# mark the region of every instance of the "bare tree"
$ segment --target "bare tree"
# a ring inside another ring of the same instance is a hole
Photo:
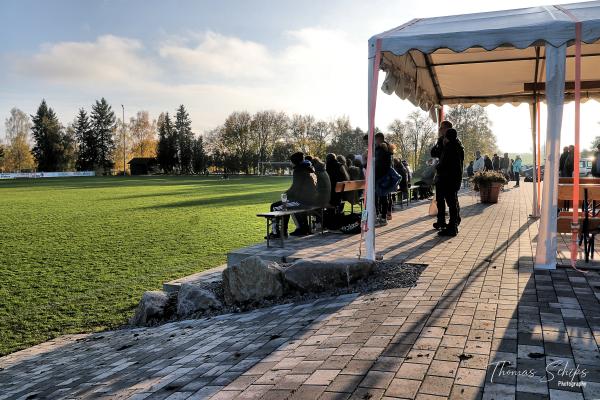
[[[288,126],[288,118],[286,114],[282,112],[276,112],[277,111],[262,111],[258,112],[252,117],[251,126],[251,132],[254,137],[257,149],[259,162],[264,162],[270,160],[273,154],[275,143],[285,137]],[[264,173],[264,169],[259,173]]]
[[[410,150],[410,140],[408,136],[407,124],[396,118],[388,127],[389,132],[386,136],[387,140],[397,146],[397,151],[401,159],[405,160],[409,160]]]
[[[420,111],[415,111],[410,113],[405,124],[408,141],[407,143],[410,149],[411,153],[412,162],[415,170],[419,168],[426,160],[425,159],[430,148],[434,144],[435,138],[435,127],[433,123],[429,118],[427,114]]]

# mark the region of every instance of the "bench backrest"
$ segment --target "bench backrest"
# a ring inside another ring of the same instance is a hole
[[[588,201],[600,201],[600,185],[596,184],[580,184],[579,187],[579,198],[581,202],[584,198],[585,190],[587,190],[587,195]],[[558,184],[558,201],[573,201],[573,184]]]
[[[579,181],[581,185],[582,184],[596,184],[600,185],[600,178],[592,177],[580,177]],[[559,184],[573,184],[574,178],[570,177],[560,177],[559,180]]]
[[[355,181],[344,181],[338,182],[336,183],[335,192],[339,193],[344,192],[349,192],[359,190],[364,190],[365,188],[365,181],[363,180],[357,180]]]

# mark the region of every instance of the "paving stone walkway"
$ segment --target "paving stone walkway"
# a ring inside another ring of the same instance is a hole
[[[391,224],[378,230],[378,247],[385,258],[429,264],[414,288],[383,291],[364,295],[348,295],[300,304],[288,304],[246,313],[168,324],[158,327],[69,336],[0,358],[0,399],[16,398],[243,399],[379,399],[407,398],[428,399],[600,399],[600,276],[597,271],[582,273],[566,267],[551,271],[533,271],[533,254],[539,222],[529,219],[531,184],[504,192],[498,205],[480,205],[470,193],[461,195],[463,220],[458,238],[439,239],[431,228],[432,219],[425,217],[428,203],[396,213]],[[357,252],[356,238],[327,238],[321,248],[293,247],[291,255],[321,257],[354,256]]]

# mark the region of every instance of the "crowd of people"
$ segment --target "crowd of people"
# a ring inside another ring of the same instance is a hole
[[[520,187],[520,174],[522,167],[522,159],[518,154],[513,160],[509,157],[508,153],[504,153],[504,157],[500,157],[495,153],[491,159],[487,154],[482,156],[480,151],[476,151],[475,160],[471,161],[470,162],[467,168],[467,175],[469,178],[473,177],[475,173],[486,171],[495,171],[503,174],[508,181],[515,180],[515,187]]]
[[[365,179],[367,154],[342,156],[331,153],[323,160],[296,151],[290,158],[293,168],[292,186],[282,195],[282,200],[271,204],[271,211],[290,210],[296,208],[326,208],[330,216],[344,215],[344,201],[356,204],[361,200],[360,191],[346,192],[335,192],[337,182]],[[433,225],[440,236],[456,236],[461,222],[458,194],[462,184],[464,169],[464,149],[457,132],[449,121],[442,121],[439,128],[437,141],[431,150],[431,155],[420,175],[420,180],[413,184],[419,187],[417,194],[420,198],[429,198],[432,194],[431,188],[435,186],[435,202],[437,206],[437,220]],[[375,193],[376,225],[385,225],[392,217],[393,206],[399,194],[407,197],[413,174],[406,161],[395,157],[395,145],[387,142],[383,133],[378,132],[374,137]],[[502,173],[508,180],[515,180],[515,187],[519,186],[522,161],[519,155],[512,160],[506,152],[502,158],[495,153],[492,158],[477,151],[475,159],[466,168],[468,178],[481,171],[496,171]],[[297,228],[289,235],[298,236],[310,234],[308,217],[307,213],[295,213],[293,217]],[[281,233],[287,237],[289,217],[283,217],[280,225],[274,223],[271,235],[278,238]],[[572,165],[569,148],[565,148],[565,155],[561,156],[561,174],[572,173]],[[327,226],[327,213],[324,220],[318,222]],[[365,135],[364,140],[366,149],[369,137]],[[446,207],[450,219],[446,222]]]
[[[291,155],[290,160],[293,166],[292,185],[282,196],[281,200],[271,204],[271,211],[278,211],[317,207],[327,209],[324,220],[317,223],[336,225],[336,216],[343,216],[344,202],[358,205],[362,196],[362,191],[336,192],[336,183],[344,181],[365,180],[367,153],[361,155],[357,154],[341,155],[327,154],[325,160],[298,152]],[[385,225],[392,217],[392,210],[398,191],[407,197],[412,174],[407,161],[394,157],[395,146],[385,141],[383,133],[376,133],[375,138],[375,177],[377,225]],[[295,213],[292,217],[296,226],[295,230],[289,234],[293,236],[302,236],[310,233],[308,217],[307,213]],[[281,225],[274,223],[270,237],[279,237],[282,232],[285,238],[288,234],[289,217],[282,217]],[[365,135],[364,142],[366,149],[369,137]]]

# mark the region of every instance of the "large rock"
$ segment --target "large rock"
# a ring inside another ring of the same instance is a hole
[[[143,295],[137,308],[134,316],[130,320],[130,324],[140,326],[147,325],[152,322],[162,320],[165,315],[165,310],[169,302],[169,297],[164,291],[146,291]]]
[[[180,316],[185,316],[200,311],[205,311],[211,309],[217,309],[222,307],[221,303],[212,292],[194,284],[188,283],[181,284],[178,294],[177,305],[177,314]]]
[[[231,304],[258,301],[267,298],[277,298],[283,296],[283,277],[282,271],[276,262],[267,262],[256,256],[252,256],[241,261],[239,266],[230,266],[223,271],[223,278],[224,296],[226,304]]]
[[[331,261],[303,260],[298,260],[285,269],[284,276],[285,281],[291,288],[305,292],[319,292],[331,289],[337,287],[347,287],[352,283],[369,275],[374,265],[374,261],[353,259],[339,259]]]

